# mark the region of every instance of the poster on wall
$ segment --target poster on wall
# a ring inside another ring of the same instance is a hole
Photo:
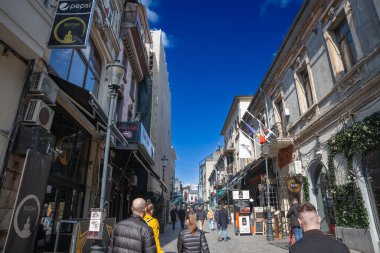
[[[239,230],[240,234],[250,234],[251,232],[251,227],[250,220],[249,216],[239,216]]]
[[[88,38],[90,33],[90,29],[92,21],[92,16],[95,4],[94,0],[84,0],[74,1],[66,0],[62,0],[58,2],[57,9],[49,39],[48,44],[49,48],[59,47],[64,48],[76,48],[80,47],[85,48],[87,43]]]
[[[17,198],[15,203],[7,237],[5,243],[4,252],[30,252],[34,247],[35,240],[39,226],[41,225],[41,212],[43,205],[44,198],[51,166],[51,157],[43,155],[37,151],[28,149],[26,156],[18,190]]]

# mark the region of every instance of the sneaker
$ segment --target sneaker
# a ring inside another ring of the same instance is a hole
[[[220,242],[224,240],[223,238],[218,238],[218,242]]]

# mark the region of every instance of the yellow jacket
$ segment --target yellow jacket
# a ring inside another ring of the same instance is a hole
[[[154,235],[157,251],[157,253],[164,253],[164,252],[160,245],[159,236],[159,230],[160,228],[159,223],[157,219],[153,217],[148,214],[147,213],[144,217],[144,219],[151,228],[152,228]]]

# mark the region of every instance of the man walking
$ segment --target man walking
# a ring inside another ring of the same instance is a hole
[[[220,227],[219,235],[218,240],[220,243],[224,238],[224,241],[226,241],[230,239],[228,236],[227,231],[229,220],[228,213],[226,209],[228,206],[226,205],[222,207],[222,208],[219,212],[218,223]],[[223,234],[223,239],[221,238],[222,236]]]
[[[219,208],[217,205],[216,208],[214,215],[215,222],[217,226],[217,230],[219,231],[220,230],[220,226],[218,222],[219,216]]]
[[[294,236],[296,242],[300,240],[302,237],[302,229],[299,222],[299,215],[298,211],[299,205],[297,198],[293,198],[292,204],[287,214],[287,218],[290,218],[290,223]]]
[[[204,210],[200,207],[197,210],[196,214],[197,224],[198,229],[199,229],[203,231],[204,220],[206,219],[206,215]]]
[[[132,216],[125,220],[118,222],[115,226],[112,233],[108,247],[108,253],[116,253],[138,252],[155,253],[157,252],[155,242],[153,231],[143,219],[144,215],[144,210],[146,206],[145,199],[138,198],[133,201],[132,206]]]
[[[186,212],[182,206],[180,206],[180,210],[178,212],[178,217],[180,221],[182,231],[184,228],[185,220],[186,216]]]
[[[173,206],[172,210],[170,212],[171,221],[172,225],[172,230],[175,230],[175,225],[177,218],[177,211],[175,206]]]
[[[310,253],[350,253],[349,249],[342,243],[322,234],[320,227],[321,219],[318,215],[316,209],[312,204],[308,203],[303,203],[299,209],[299,216],[300,224],[304,232],[304,237],[290,247],[289,252],[292,253],[301,253],[305,252]]]

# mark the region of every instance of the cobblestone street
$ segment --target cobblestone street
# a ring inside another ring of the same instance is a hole
[[[242,236],[237,236],[233,233],[233,229],[230,224],[228,233],[232,240],[225,242],[224,241],[220,242],[217,241],[218,231],[209,231],[208,226],[205,230],[207,241],[211,252],[225,253],[233,253],[258,252],[283,253],[289,251],[280,247],[286,247],[287,243],[285,240],[281,241],[274,241],[273,244],[279,245],[277,246],[272,245],[267,242],[265,235],[258,235],[254,236],[250,235]],[[161,243],[165,252],[166,253],[172,253],[177,252],[177,238],[180,231],[179,223],[177,223],[174,231],[168,226],[165,231],[165,233],[160,236]]]

